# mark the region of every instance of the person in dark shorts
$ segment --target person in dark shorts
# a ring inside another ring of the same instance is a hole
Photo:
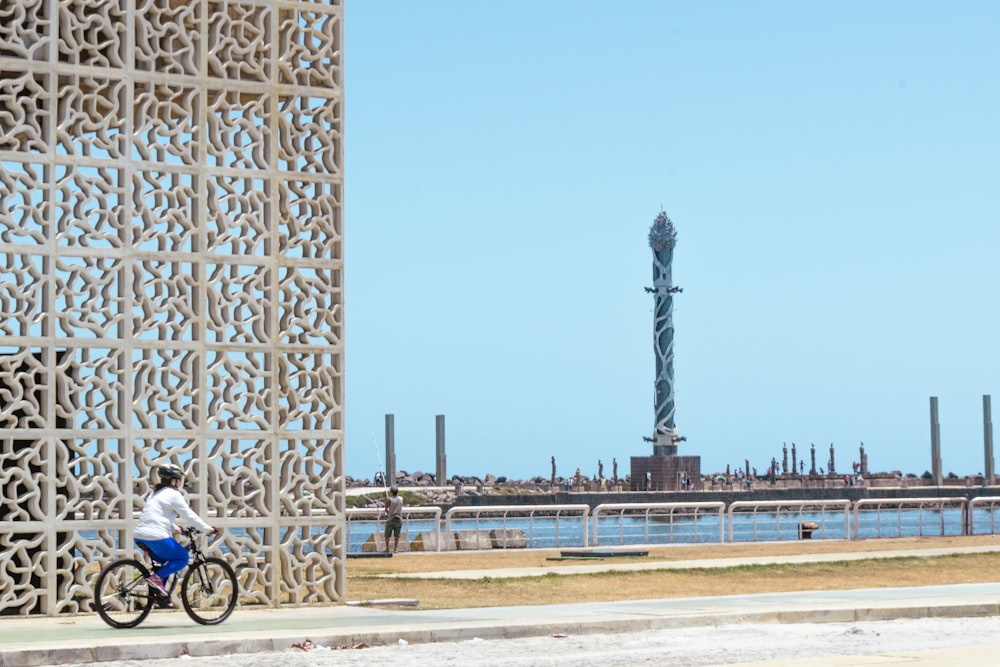
[[[386,553],[393,553],[398,550],[402,523],[403,500],[398,494],[398,487],[394,485],[390,488],[390,493],[385,502],[385,506],[386,520],[384,534],[385,539]],[[391,537],[395,537],[392,549],[390,550],[389,542]]]

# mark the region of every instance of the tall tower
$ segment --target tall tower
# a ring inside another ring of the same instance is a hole
[[[653,287],[646,289],[654,294],[655,399],[654,403],[655,417],[654,438],[654,455],[676,455],[678,438],[675,422],[673,351],[674,328],[672,314],[673,294],[683,291],[672,284],[671,266],[676,239],[676,230],[667,215],[661,211],[654,220],[649,233],[649,244],[653,252]]]
[[[653,286],[645,289],[654,296],[654,344],[655,366],[654,405],[655,419],[653,436],[643,438],[653,444],[653,456],[631,457],[631,491],[667,491],[702,489],[700,475],[700,456],[678,456],[678,443],[686,439],[678,434],[675,421],[674,378],[674,329],[672,313],[673,295],[683,290],[673,285],[671,267],[676,240],[676,230],[665,212],[661,211],[655,218],[648,235],[649,244],[653,252]]]

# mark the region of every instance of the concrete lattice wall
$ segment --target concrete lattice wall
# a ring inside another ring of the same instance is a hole
[[[170,460],[188,469],[188,499],[222,534],[210,548],[231,561],[240,573],[244,605],[333,604],[344,600],[342,225],[343,9],[339,0],[5,0],[0,6],[0,433],[0,614],[67,614],[89,610],[95,571],[107,561],[133,552],[132,531],[156,462]]]

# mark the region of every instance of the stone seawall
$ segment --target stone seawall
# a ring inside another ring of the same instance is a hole
[[[739,501],[761,501],[844,500],[912,498],[958,498],[995,497],[1000,496],[1000,486],[966,487],[962,486],[875,487],[846,486],[834,488],[758,488],[748,491],[654,492],[559,492],[516,495],[500,494],[472,494],[459,496],[453,505],[442,506],[445,511],[453,506],[544,505],[571,504],[588,504],[591,508],[608,503],[673,503],[722,502],[727,505]]]

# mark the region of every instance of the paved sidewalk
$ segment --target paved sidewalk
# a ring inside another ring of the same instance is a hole
[[[181,611],[155,611],[138,629],[116,630],[105,625],[96,615],[50,618],[0,618],[0,667],[33,667],[134,659],[174,658],[185,652],[196,656],[285,650],[307,638],[324,645],[392,644],[403,638],[410,643],[529,637],[556,633],[575,634],[633,632],[656,629],[740,623],[847,622],[903,618],[1000,616],[1000,583],[834,591],[820,591],[596,603],[440,610],[411,610],[348,606],[270,610],[242,608],[220,626],[198,626]],[[950,650],[911,664],[932,665],[981,664],[982,648]],[[816,664],[835,665],[884,663],[837,662],[833,659]],[[1000,655],[1000,634],[995,648],[987,654],[990,658]],[[479,576],[506,575],[480,571]]]

